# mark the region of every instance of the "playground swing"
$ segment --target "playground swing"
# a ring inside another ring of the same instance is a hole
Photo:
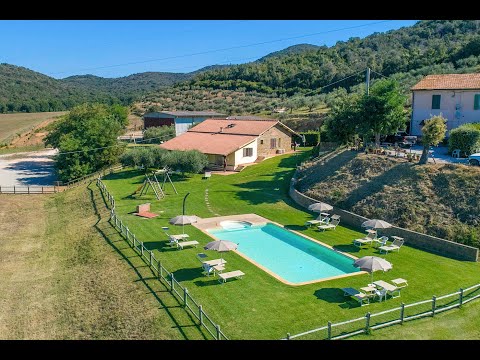
[[[165,191],[165,185],[167,180],[169,181],[177,195],[178,193],[169,175],[170,170],[166,167],[163,169],[151,172],[151,174],[145,173],[145,179],[141,186],[140,186],[132,193],[132,197],[136,195],[141,196],[147,194],[148,190],[151,188],[153,191],[157,200],[159,200],[166,196]],[[158,174],[163,174],[163,181],[161,185],[156,175]]]

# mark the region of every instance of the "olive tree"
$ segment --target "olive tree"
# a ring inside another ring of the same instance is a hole
[[[447,130],[446,123],[446,119],[440,115],[432,116],[431,118],[424,121],[425,123],[421,130],[422,130],[422,137],[423,149],[419,164],[426,164],[428,160],[428,153],[430,145],[437,145],[445,138],[445,134]]]

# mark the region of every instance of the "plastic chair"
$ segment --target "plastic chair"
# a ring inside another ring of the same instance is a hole
[[[452,151],[452,155],[450,155],[454,158],[460,158],[460,154],[461,150],[460,149],[456,149]]]

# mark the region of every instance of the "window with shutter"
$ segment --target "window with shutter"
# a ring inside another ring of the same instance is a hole
[[[441,95],[432,95],[432,109],[440,109]]]
[[[275,138],[271,138],[270,147],[271,149],[275,149],[277,146],[277,139]]]
[[[249,157],[253,156],[253,148],[244,148],[243,151],[243,157]]]

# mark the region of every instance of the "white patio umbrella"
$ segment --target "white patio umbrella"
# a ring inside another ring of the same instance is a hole
[[[377,219],[373,219],[363,222],[361,226],[364,227],[372,228],[377,229],[383,229],[392,227],[392,224],[389,223],[385,221]]]
[[[329,211],[333,209],[333,206],[330,205],[322,202],[318,202],[308,206],[308,209],[312,211],[318,212]]]
[[[363,271],[368,271],[371,275],[371,281],[373,284],[373,272],[381,270],[385,272],[392,269],[393,265],[385,259],[379,257],[373,256],[366,256],[356,260],[353,265]]]
[[[232,250],[236,250],[238,246],[239,245],[235,243],[227,240],[218,240],[207,243],[204,247],[205,250],[214,250],[220,252],[226,252]]]
[[[175,225],[182,225],[182,233],[184,233],[184,225],[192,224],[193,223],[197,222],[198,217],[194,216],[183,215],[179,215],[175,217],[170,219],[169,222],[170,224]]]

